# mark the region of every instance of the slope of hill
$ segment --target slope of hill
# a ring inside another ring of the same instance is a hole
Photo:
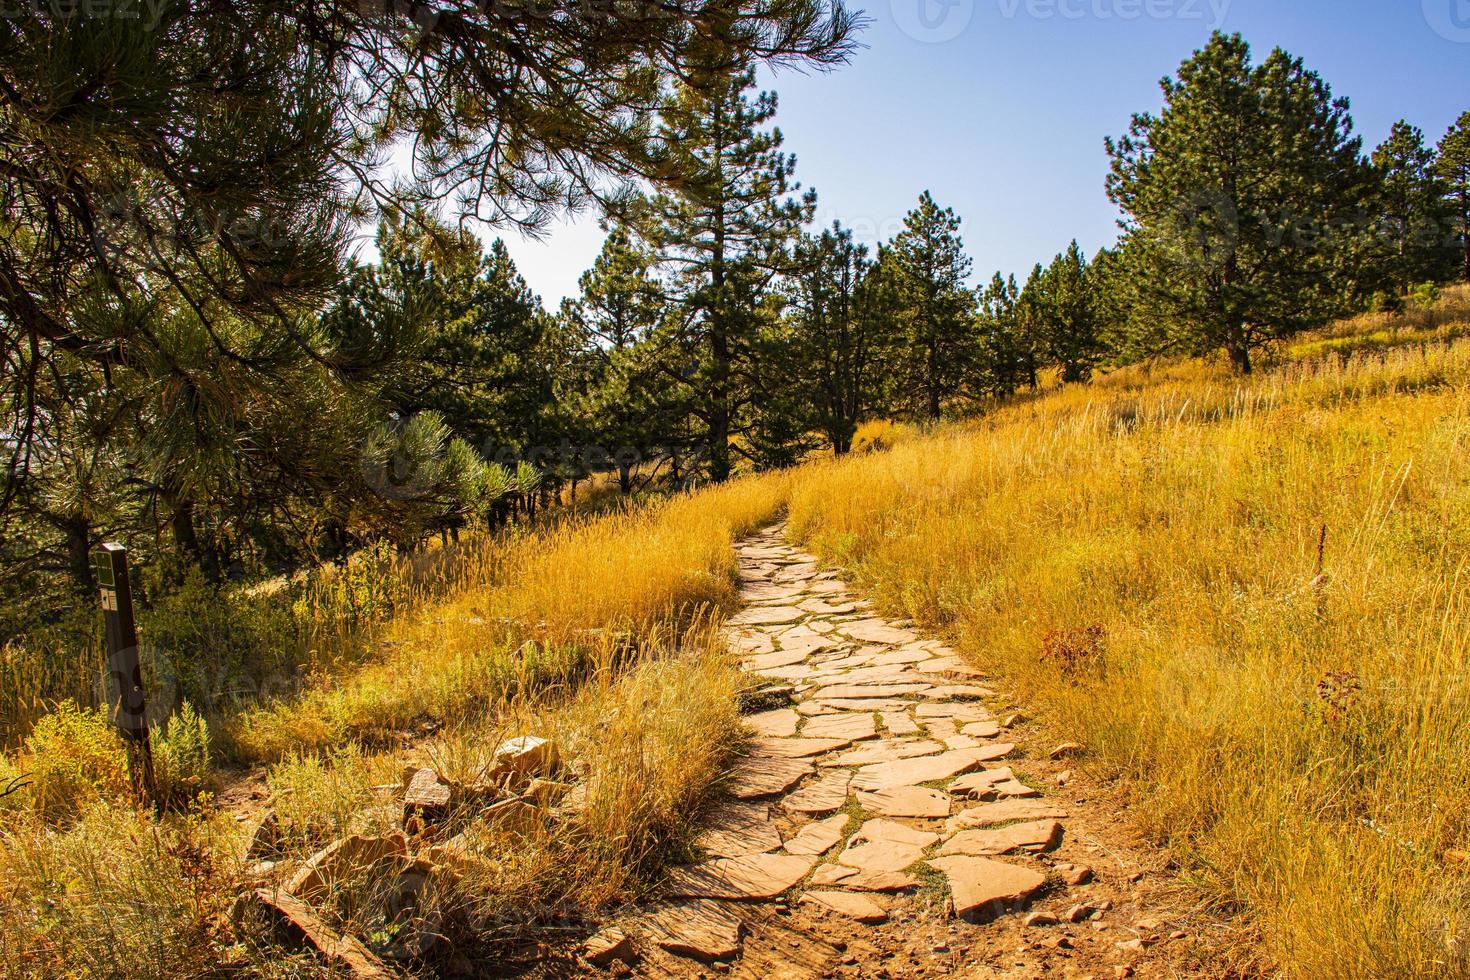
[[[1006,675],[1057,729],[1088,743],[1095,767],[1126,782],[1148,829],[1212,906],[1259,934],[1267,960],[1299,976],[1439,976],[1464,973],[1470,761],[1466,547],[1470,534],[1470,346],[1450,339],[1466,326],[1464,292],[1449,297],[1430,323],[1366,317],[1299,346],[1302,357],[1243,380],[1198,363],[1121,371],[1095,384],[1045,395],[877,456],[818,469],[794,481],[790,510],[793,532],[819,554],[853,570],[882,606],[950,631],[976,663]]]
[[[332,969],[309,951],[285,956],[267,917],[234,906],[237,895],[284,882],[325,845],[346,835],[389,841],[402,823],[401,770],[431,767],[451,788],[474,786],[506,737],[549,737],[564,757],[557,785],[517,798],[537,813],[516,824],[487,821],[478,807],[453,808],[455,873],[416,895],[412,921],[440,937],[424,957],[404,937],[424,935],[382,915],[383,867],[329,890],[317,908],[326,926],[428,975],[465,963],[513,965],[549,922],[564,936],[646,889],[670,857],[689,854],[691,824],[738,749],[737,676],[709,624],[738,601],[734,541],[788,511],[791,538],[838,568],[888,616],[916,619],[1024,699],[1046,735],[1085,743],[1091,776],[1114,780],[1204,909],[1234,924],[1240,970],[1347,976],[1470,976],[1462,942],[1470,884],[1466,799],[1470,754],[1463,557],[1470,538],[1470,343],[1460,342],[1470,296],[1455,292],[1432,315],[1358,320],[1282,352],[1278,363],[1245,380],[1193,361],[1136,368],[1014,401],[976,421],[894,441],[891,449],[823,462],[533,534],[473,541],[454,589],[388,624],[358,657],[299,691],[214,724],[215,751],[232,766],[192,773],[217,792],[152,823],[127,805],[119,746],[95,715],[65,711],[43,721],[0,776],[0,872],[11,885],[0,911],[0,962],[19,975],[176,976],[226,968],[255,975],[315,975]],[[246,849],[266,810],[274,814],[267,848]],[[412,840],[428,854],[445,836]]]

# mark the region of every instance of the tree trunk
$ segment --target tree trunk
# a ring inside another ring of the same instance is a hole
[[[195,506],[192,501],[182,500],[175,504],[169,523],[177,546],[182,556],[199,568],[208,582],[218,584],[221,580],[221,568],[213,549],[204,547],[199,540],[195,524]]]
[[[80,591],[89,594],[96,589],[90,550],[90,526],[84,517],[75,517],[62,522],[62,529],[65,536],[69,569]]]
[[[618,474],[618,483],[621,494],[626,495],[630,494],[632,490],[631,477],[631,467],[626,459],[620,459],[617,464]]]
[[[1241,374],[1251,374],[1253,369],[1249,344],[1242,327],[1235,325],[1228,330],[1225,344],[1227,353],[1234,369]]]
[[[941,415],[941,400],[938,377],[938,357],[937,346],[931,343],[928,352],[927,374],[927,393],[928,397],[927,412],[928,416],[931,420],[938,421]]]

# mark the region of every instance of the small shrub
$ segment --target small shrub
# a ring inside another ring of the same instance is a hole
[[[208,778],[210,763],[209,736],[207,724],[187,701],[162,727],[153,728],[151,735],[156,790],[160,801],[169,804],[185,803],[197,796]]]
[[[1101,673],[1104,665],[1104,642],[1106,638],[1106,630],[1101,624],[1094,624],[1086,627],[1050,631],[1043,638],[1043,659],[1055,664],[1062,676],[1075,681],[1085,676],[1094,676]]]
[[[1409,291],[1408,297],[1411,304],[1416,308],[1422,310],[1430,309],[1438,304],[1440,297],[1440,288],[1435,282],[1425,282],[1413,286]]]
[[[126,799],[131,793],[125,746],[101,710],[79,708],[73,701],[61,702],[54,712],[39,721],[16,757],[14,768],[27,775],[31,785],[25,789],[36,812],[48,820],[74,815],[86,805],[100,801]]]
[[[851,447],[853,453],[873,453],[887,450],[913,438],[915,434],[911,427],[889,420],[883,419],[865,422],[860,425],[853,436]]]

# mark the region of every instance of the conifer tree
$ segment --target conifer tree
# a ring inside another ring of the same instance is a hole
[[[1455,237],[1460,249],[1462,279],[1470,282],[1470,112],[1466,112],[1447,133],[1439,145],[1435,171],[1444,184],[1445,197],[1451,213]]]
[[[1022,331],[1019,306],[1021,291],[1014,276],[1004,277],[997,271],[989,283],[977,293],[977,322],[982,373],[979,388],[985,394],[1003,397],[1011,395],[1024,384],[1029,383],[1034,373],[1034,359]]]
[[[1343,251],[1335,229],[1352,225],[1370,186],[1345,100],[1334,98],[1328,85],[1298,59],[1277,48],[1259,65],[1252,65],[1250,47],[1239,37],[1216,33],[1205,47],[1181,65],[1176,77],[1163,80],[1164,108],[1159,114],[1136,114],[1125,138],[1106,141],[1112,164],[1107,193],[1124,212],[1125,237],[1138,252],[1144,290],[1142,308],[1168,325],[1168,333],[1193,351],[1223,348],[1238,371],[1250,371],[1252,350],[1268,340],[1322,324],[1344,310],[1334,273]]]
[[[1030,283],[1031,299],[1042,335],[1046,361],[1060,365],[1062,382],[1067,383],[1087,381],[1104,351],[1099,339],[1094,298],[1087,263],[1075,239],[1065,253],[1057,255],[1050,266]]]
[[[795,268],[791,277],[789,319],[793,329],[791,357],[796,363],[799,388],[814,407],[815,423],[838,456],[847,453],[859,422],[882,403],[883,369],[893,351],[892,322],[885,304],[886,294],[865,246],[854,242],[851,231],[836,223],[818,236],[805,235],[797,246]]]
[[[1447,190],[1435,173],[1435,150],[1425,144],[1422,132],[1405,121],[1396,122],[1388,139],[1374,150],[1371,159],[1377,181],[1377,227],[1373,229],[1374,257],[1388,288],[1399,296],[1417,283],[1442,279],[1446,271]]]
[[[904,353],[900,367],[924,415],[931,420],[939,419],[944,401],[959,391],[974,369],[976,353],[972,295],[964,284],[971,265],[959,234],[960,220],[950,208],[941,209],[928,191],[923,192],[917,207],[906,215],[903,231],[896,235],[886,252],[899,300]]]
[[[691,86],[679,86],[665,103],[658,139],[669,171],[683,175],[677,191],[644,198],[629,209],[629,217],[642,238],[655,250],[677,309],[656,341],[667,355],[658,360],[664,379],[688,393],[691,409],[703,432],[705,468],[710,479],[723,482],[732,472],[732,440],[750,430],[752,415],[766,408],[754,400],[759,381],[758,338],[768,316],[763,302],[776,277],[790,267],[788,248],[814,210],[815,194],[792,197],[800,188],[791,175],[795,160],[783,152],[780,130],[763,130],[777,110],[774,93],[746,94],[755,85],[752,69],[745,67],[728,74],[712,95]]]
[[[663,321],[667,308],[662,286],[654,275],[653,256],[620,225],[613,226],[594,265],[579,278],[580,296],[564,305],[562,317],[574,326],[582,368],[580,380],[566,385],[558,393],[578,419],[584,445],[600,447],[597,463],[615,467],[621,493],[632,493],[634,467],[655,455],[655,447],[666,440],[677,410],[663,395],[668,385],[659,379],[645,343]]]

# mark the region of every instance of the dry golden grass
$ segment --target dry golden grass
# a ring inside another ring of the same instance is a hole
[[[473,555],[456,560],[458,579],[445,598],[391,623],[382,636],[386,655],[357,671],[327,675],[305,693],[242,715],[230,725],[231,740],[244,758],[268,760],[353,739],[386,739],[416,723],[454,724],[482,717],[486,707],[529,688],[571,682],[593,659],[610,657],[631,643],[696,624],[705,612],[728,607],[735,601],[733,539],[772,519],[784,499],[784,476],[772,475],[733,483],[645,508],[564,523],[544,532],[503,541],[462,544]],[[663,640],[679,646],[678,635]]]
[[[975,660],[1004,674],[1059,730],[1087,742],[1101,770],[1125,777],[1149,831],[1171,849],[1214,907],[1260,933],[1267,958],[1292,977],[1469,976],[1470,874],[1454,853],[1470,844],[1470,573],[1470,343],[1417,345],[1295,363],[1243,380],[1198,363],[1119,372],[1094,386],[1066,388],[884,454],[822,467],[793,482],[792,528],[819,552],[852,567],[885,607],[952,632]],[[1091,627],[1104,631],[1099,654],[1067,668],[1045,653],[1048,634]]]
[[[452,556],[435,556],[427,573],[444,580],[402,607],[412,610],[388,624],[383,657],[358,667],[347,657],[303,694],[263,706],[229,722],[229,746],[241,757],[270,761],[271,804],[289,826],[284,857],[301,858],[342,833],[385,831],[397,822],[393,794],[381,788],[398,781],[403,739],[416,739],[415,758],[452,778],[473,772],[505,736],[534,733],[556,740],[587,796],[578,816],[515,830],[468,826],[470,868],[459,883],[431,895],[434,928],[482,958],[505,954],[503,940],[534,923],[574,924],[589,911],[634,895],[667,854],[683,847],[684,830],[740,739],[734,699],[738,676],[707,625],[735,596],[732,540],[774,519],[786,495],[786,478],[775,474],[512,538],[466,542]],[[243,829],[227,816],[169,815],[153,826],[113,790],[63,812],[30,808],[23,790],[0,813],[0,937],[0,962],[17,975],[96,975],[164,978],[229,967],[258,976],[326,975],[309,955],[284,958],[264,930],[221,928],[219,915],[243,886]],[[355,894],[334,895],[321,911],[333,924],[377,943],[391,937]],[[116,746],[97,748],[90,728],[60,748],[82,761],[115,758]],[[33,758],[29,744],[0,765],[0,775],[27,767]]]

